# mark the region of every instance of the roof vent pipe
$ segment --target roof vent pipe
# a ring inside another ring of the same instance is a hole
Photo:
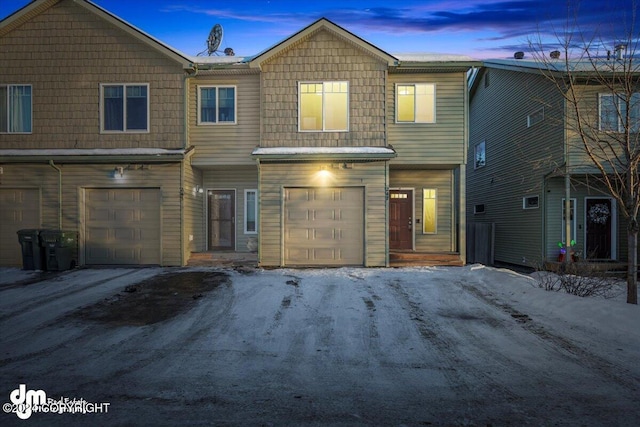
[[[619,44],[615,45],[615,55],[616,59],[620,60],[624,59],[626,51],[627,46],[626,45],[621,43],[622,44]]]
[[[514,53],[514,58],[517,59],[523,59],[524,57],[524,52],[520,51]]]

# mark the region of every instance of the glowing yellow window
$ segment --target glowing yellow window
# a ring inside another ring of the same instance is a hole
[[[302,131],[347,131],[349,118],[348,111],[348,83],[343,81],[336,82],[310,83],[300,83],[299,129]]]
[[[423,123],[435,123],[435,84],[400,84],[396,86],[396,122]]]
[[[437,229],[437,193],[436,189],[423,189],[423,233],[428,234],[435,234]]]

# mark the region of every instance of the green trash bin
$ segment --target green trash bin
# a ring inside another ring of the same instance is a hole
[[[23,270],[44,270],[44,252],[41,247],[40,238],[39,234],[41,230],[37,229],[23,229],[17,231],[19,242],[21,246]]]
[[[40,241],[44,251],[45,266],[47,271],[63,271],[76,267],[75,255],[77,254],[77,232],[72,231],[54,230],[40,230]]]

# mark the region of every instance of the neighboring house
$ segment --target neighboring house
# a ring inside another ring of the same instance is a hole
[[[479,64],[467,57],[442,55],[392,56],[324,18],[320,19],[277,45],[251,58],[217,57],[197,58],[197,74],[189,80],[189,139],[195,150],[191,160],[203,188],[203,209],[194,216],[203,218],[201,232],[196,232],[193,251],[246,250],[257,241],[260,266],[387,266],[394,251],[448,256],[451,264],[464,264],[464,178],[464,167],[468,125],[466,72]]]
[[[191,60],[88,1],[60,0],[36,0],[0,22],[0,266],[21,265],[21,254],[16,231],[22,229],[42,228],[74,231],[79,234],[78,263],[83,264],[145,264],[184,265],[190,254],[184,238],[189,231],[183,224],[189,201],[181,192],[190,170],[185,128],[184,87]]]
[[[534,267],[544,261],[557,261],[565,233],[566,169],[570,175],[570,230],[578,258],[596,261],[625,261],[627,251],[626,224],[617,211],[617,202],[591,178],[596,171],[566,120],[571,114],[556,86],[542,74],[538,62],[522,59],[486,61],[473,80],[470,95],[470,139],[467,168],[467,221],[470,226],[477,223],[494,223],[495,261]],[[579,87],[584,104],[582,109],[593,112],[592,119],[602,124],[612,120],[601,103],[611,95],[605,88],[590,84]],[[554,66],[561,77],[567,73],[561,60]]]
[[[229,56],[189,57],[161,43],[90,2],[77,0],[37,0],[0,22],[0,106],[0,156],[0,214],[2,220],[0,266],[21,264],[16,230],[33,228],[60,229],[79,232],[79,264],[139,264],[186,265],[191,252],[257,250],[261,266],[388,266],[394,253],[439,257],[437,261],[460,265],[465,262],[465,161],[468,142],[467,71],[481,64],[463,55],[390,55],[324,18],[258,55],[246,58]]]

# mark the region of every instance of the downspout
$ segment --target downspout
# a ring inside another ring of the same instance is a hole
[[[53,168],[58,171],[58,229],[62,231],[62,172],[60,168],[54,164],[54,160],[49,160],[49,165]]]
[[[180,262],[183,267],[187,262],[186,255],[185,235],[184,198],[184,162],[188,160],[185,158],[180,163],[180,233],[180,244],[181,258]],[[188,88],[189,90],[188,81],[190,75],[186,70],[183,79],[183,148],[185,151],[188,147],[189,134],[188,131]],[[192,63],[191,65],[195,70],[197,74],[197,68]]]

